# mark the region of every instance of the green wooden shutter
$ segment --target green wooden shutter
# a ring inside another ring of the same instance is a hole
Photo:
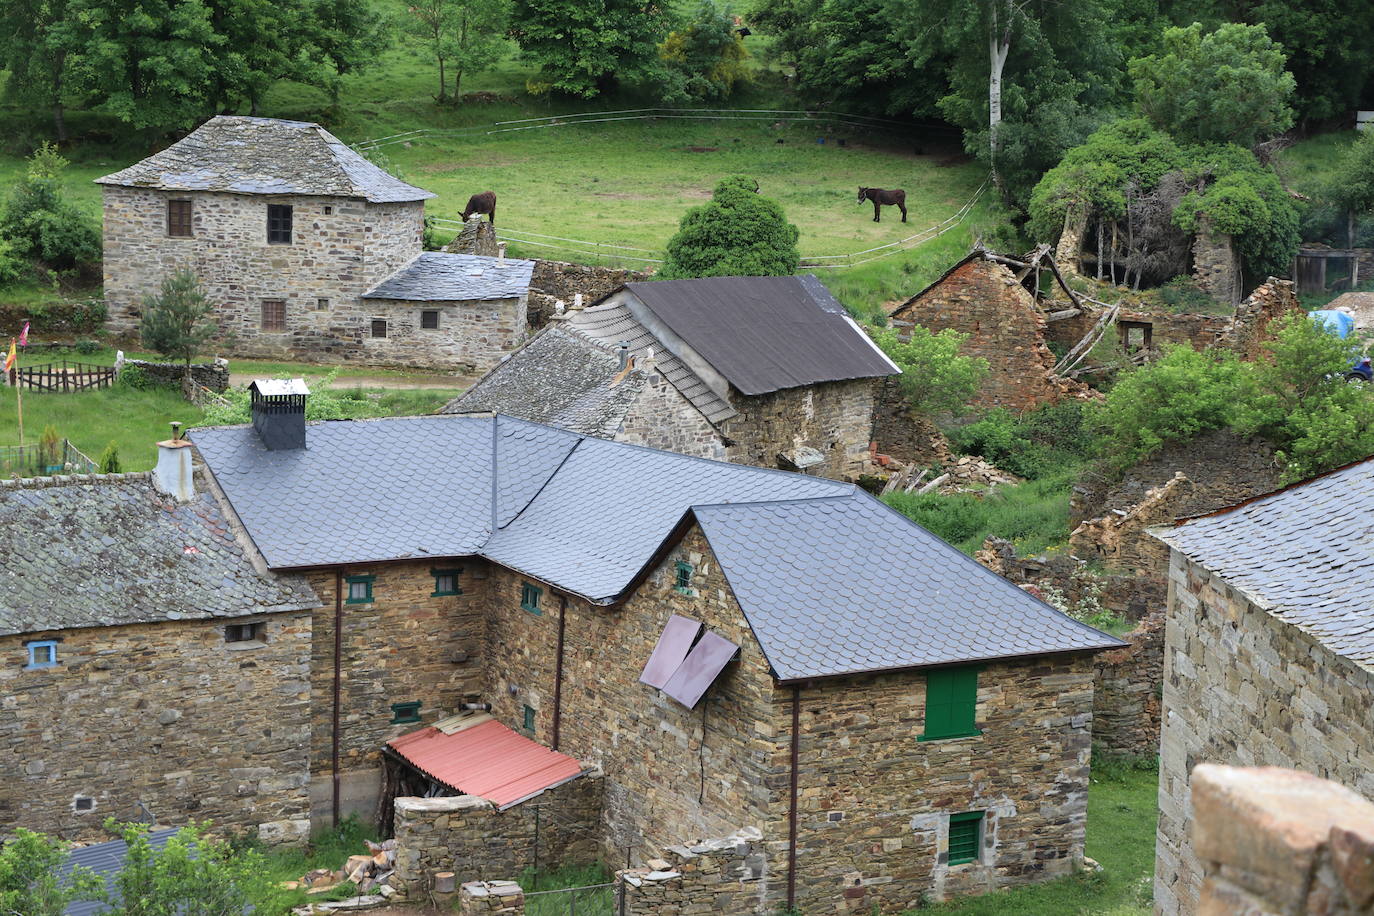
[[[919,740],[932,740],[974,736],[982,733],[976,727],[977,680],[979,668],[975,666],[931,670],[927,675],[925,718],[925,729]]]
[[[957,865],[975,861],[979,858],[981,835],[981,829],[984,812],[967,812],[949,816],[948,865]]]

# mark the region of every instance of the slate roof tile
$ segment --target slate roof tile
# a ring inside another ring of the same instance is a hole
[[[529,289],[534,265],[530,260],[491,257],[448,252],[424,252],[363,295],[363,299],[386,299],[416,301],[484,301],[525,297]]]

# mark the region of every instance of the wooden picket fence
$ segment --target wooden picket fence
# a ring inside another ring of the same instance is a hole
[[[70,362],[64,359],[59,363],[50,363],[38,366],[22,367],[11,370],[11,384],[21,385],[33,391],[61,393],[107,388],[112,386],[117,375],[114,367],[90,365],[78,362]]]

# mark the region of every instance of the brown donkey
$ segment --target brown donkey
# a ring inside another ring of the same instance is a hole
[[[488,214],[490,223],[494,225],[496,206],[496,195],[492,190],[472,195],[469,199],[462,215],[463,222],[467,220],[471,214]]]
[[[896,205],[902,213],[902,222],[907,222],[907,210],[905,204],[905,192],[901,189],[886,190],[882,189],[859,187],[858,196],[859,203],[869,200],[873,201],[874,211],[874,222],[880,222],[880,209],[882,205]]]

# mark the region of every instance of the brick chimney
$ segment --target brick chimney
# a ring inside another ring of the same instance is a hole
[[[306,425],[305,416],[306,402],[309,392],[303,379],[258,379],[249,385],[253,427],[267,450],[286,450],[306,448]]]
[[[158,443],[158,460],[154,470],[153,481],[156,490],[181,502],[189,502],[195,495],[191,442],[180,437],[181,422],[171,422],[172,435],[170,439]]]

